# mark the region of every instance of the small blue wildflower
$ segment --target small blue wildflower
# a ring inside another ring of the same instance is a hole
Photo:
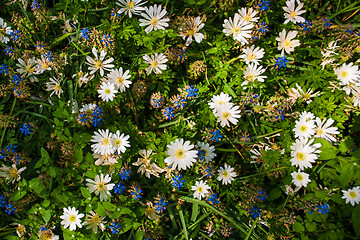
[[[259,32],[264,33],[269,30],[267,29],[270,27],[267,26],[265,21],[264,21],[260,23],[259,22],[260,28],[258,30]]]
[[[181,109],[186,106],[186,100],[184,97],[183,99],[181,95],[176,95],[178,96],[174,96],[173,100],[172,100],[174,104],[174,107],[178,109],[179,108]]]
[[[15,164],[19,164],[19,162],[21,159],[22,158],[18,155],[13,155],[15,156],[11,159],[14,163],[15,161]]]
[[[249,39],[251,40],[248,41],[252,42],[259,39],[257,36],[255,36]]]
[[[155,98],[151,98],[151,105],[155,108],[160,108],[162,105],[162,98],[157,99]]]
[[[352,29],[348,28],[347,27],[346,33],[350,33],[352,35],[354,32]]]
[[[31,9],[34,11],[38,10],[41,6],[39,2],[40,1],[35,0],[32,2]]]
[[[92,116],[97,117],[102,117],[103,113],[103,108],[98,106],[96,106],[92,111]]]
[[[163,113],[164,117],[168,119],[169,120],[170,120],[175,117],[174,112],[173,114],[174,109],[171,107],[166,107],[168,108],[163,109]]]
[[[211,202],[212,205],[219,204],[219,198],[217,193],[213,193],[215,194],[211,194],[210,198],[207,199],[208,202]]]
[[[143,198],[142,196],[143,190],[137,187],[135,187],[133,191],[131,193],[133,198],[136,200]]]
[[[81,36],[83,39],[84,37],[86,41],[87,40],[89,36],[88,37],[89,29],[87,28],[83,28],[85,29],[81,29]]]
[[[267,11],[269,9],[270,5],[270,1],[268,0],[261,0],[263,1],[259,4],[260,10],[265,11]]]
[[[48,52],[43,54],[44,58],[51,62],[53,57],[54,56],[52,56],[50,51],[48,51]]]
[[[107,44],[112,44],[111,37],[110,33],[109,35],[103,34],[103,37],[101,41],[103,44],[104,42],[107,47],[109,45]]]
[[[256,197],[262,201],[265,201],[267,199],[268,195],[264,190],[259,190],[259,195]]]
[[[180,59],[181,60],[183,56],[183,53],[187,52],[186,51],[186,49],[182,50],[181,49],[181,53],[179,57]]]
[[[21,93],[23,93],[23,92],[20,87],[18,88],[14,88],[14,93],[15,93],[17,97],[21,97]]]
[[[18,83],[21,82],[21,80],[22,80],[20,75],[13,75],[12,79],[12,83],[14,83],[16,85],[20,84]]]
[[[213,175],[213,172],[211,166],[208,166],[205,170],[205,175],[206,177],[210,177],[210,179]]]
[[[19,39],[20,35],[20,31],[19,30],[15,30],[11,32],[10,35],[13,41],[15,41]]]
[[[322,214],[325,214],[329,212],[329,208],[328,204],[324,203],[326,204],[318,205],[317,204],[318,210],[318,212]]]
[[[116,221],[114,222],[112,222],[109,226],[110,230],[111,228],[111,232],[112,234],[116,234],[120,233],[121,225],[121,224]]]
[[[311,27],[312,27],[313,24],[307,20],[305,20],[305,22],[300,24],[300,26],[304,27],[303,30],[304,31],[308,31],[309,32]]]
[[[0,155],[0,159],[3,160],[4,160],[7,155],[4,149],[1,149]]]
[[[259,217],[260,217],[261,213],[261,209],[255,205],[254,205],[252,209],[249,213],[249,215],[255,219]]]
[[[17,145],[9,144],[11,145],[9,145],[6,147],[8,152],[13,153],[15,153],[15,151],[17,147]]]
[[[7,48],[4,50],[7,56],[10,56],[8,55],[13,54],[13,52],[14,48],[12,48],[8,45],[7,44]]]
[[[331,25],[331,22],[333,18],[327,19],[328,18],[323,18],[324,22],[325,20],[324,26],[329,27],[330,29]]]
[[[192,85],[191,84],[190,88],[187,88],[186,90],[188,93],[187,97],[189,98],[191,97],[195,97],[199,94],[198,93],[199,90]]]
[[[125,192],[125,186],[123,182],[119,182],[115,184],[114,189],[114,193],[119,194],[121,194]]]
[[[2,64],[0,67],[0,73],[8,74],[8,70],[9,66],[8,66],[3,63]]]
[[[24,134],[26,136],[31,135],[33,132],[34,134],[33,127],[32,125],[28,123],[24,123],[20,129],[20,132]]]
[[[91,120],[92,125],[95,127],[97,127],[102,123],[103,119],[98,117],[93,117]]]
[[[201,149],[199,149],[197,154],[198,158],[202,161],[204,159],[205,155],[206,151],[205,153],[205,150]]]
[[[211,137],[211,140],[216,140],[218,142],[220,142],[218,141],[224,137],[222,136],[220,131],[218,128],[217,130],[210,133],[213,135],[215,135]]]
[[[179,190],[182,186],[183,187],[185,180],[181,178],[183,178],[183,175],[175,175],[172,179],[173,183],[172,183],[174,187],[178,188]]]
[[[275,66],[278,66],[279,69],[284,68],[286,68],[286,63],[290,61],[284,56],[282,57],[278,57],[276,61]]]
[[[33,47],[38,48],[44,48],[44,45],[40,44],[37,44]]]
[[[167,203],[161,196],[160,200],[155,202],[156,207],[157,205],[156,209],[157,211],[162,212],[166,209],[167,204],[168,206],[168,201]]]
[[[130,168],[127,168],[127,169],[124,167],[120,170],[119,175],[121,180],[126,180],[130,179]]]
[[[16,209],[16,208],[13,207],[11,202],[9,202],[6,206],[5,212],[9,215],[11,215],[15,213]]]
[[[1,195],[0,198],[0,207],[2,208],[6,208],[7,204],[7,198],[5,196]]]
[[[285,118],[283,113],[281,112],[284,110],[278,109],[280,110],[275,110],[277,111],[279,115],[275,117],[276,120],[280,118],[282,119],[280,120],[284,120]]]
[[[87,119],[88,121],[86,113],[79,113],[79,116],[77,117],[78,121],[80,121],[82,123],[86,123]]]

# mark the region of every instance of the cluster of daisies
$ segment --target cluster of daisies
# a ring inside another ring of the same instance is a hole
[[[343,64],[343,65],[339,67],[334,69],[336,76],[337,74],[337,79],[340,81],[339,84],[343,89],[346,93],[348,95],[352,94],[354,98],[352,98],[354,106],[359,106],[360,108],[360,72],[359,67],[355,65],[352,62],[348,64],[344,63]]]
[[[216,95],[212,97],[211,101],[209,102],[209,106],[212,110],[215,116],[222,127],[226,127],[224,126],[230,127],[230,123],[234,124],[235,126],[238,122],[238,120],[241,116],[240,114],[241,110],[239,110],[239,106],[234,106],[234,105],[231,101],[232,97],[227,94],[222,92],[220,95]]]

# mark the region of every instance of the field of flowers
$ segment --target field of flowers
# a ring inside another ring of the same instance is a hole
[[[0,224],[0,239],[68,240],[145,239],[302,239],[360,239],[360,2],[351,0],[176,0],[0,0]]]

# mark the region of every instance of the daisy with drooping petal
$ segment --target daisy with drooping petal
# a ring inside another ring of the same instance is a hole
[[[298,187],[306,187],[309,182],[311,182],[311,180],[309,178],[309,174],[308,174],[304,172],[300,172],[300,170],[297,171],[299,172],[295,172],[291,173],[292,179],[293,177],[292,183]]]
[[[105,230],[105,224],[108,222],[104,221],[105,217],[100,217],[99,215],[92,211],[90,211],[89,214],[86,215],[86,218],[84,222],[84,225],[87,225],[86,229],[92,229],[95,234],[98,232],[98,229],[99,227],[102,232]]]
[[[279,42],[278,46],[278,50],[281,50],[281,56],[284,56],[284,51],[289,54],[291,53],[289,52],[293,52],[295,47],[300,46],[300,41],[298,40],[293,40],[291,39],[295,38],[298,32],[296,31],[289,31],[289,32],[286,36],[286,31],[284,28],[280,34],[280,37],[278,37],[275,39]]]
[[[195,185],[190,188],[192,189],[190,190],[195,191],[193,195],[195,199],[196,198],[201,199],[206,196],[207,193],[209,193],[209,190],[212,188],[206,184],[206,181],[200,180],[200,182],[198,181],[196,181]]]
[[[299,168],[301,171],[305,168],[312,168],[312,164],[310,163],[314,163],[319,156],[315,153],[317,153],[321,152],[320,151],[316,149],[322,146],[317,144],[311,145],[313,143],[314,139],[312,139],[308,142],[303,140],[296,139],[296,142],[290,147],[292,151],[291,153],[291,157],[292,157],[290,161],[292,166],[300,167]]]
[[[295,136],[296,138],[300,138],[307,139],[311,137],[315,134],[315,122],[314,120],[310,120],[306,121],[305,119],[301,118],[300,120],[296,120],[295,123],[295,128],[292,130],[295,132]]]
[[[32,75],[36,73],[35,69],[36,71],[37,62],[34,56],[33,58],[29,58],[26,62],[20,58],[18,60],[19,64],[18,62],[16,65],[18,68],[16,71],[20,73],[22,78],[24,78],[28,76],[32,76],[30,78],[31,81],[34,81],[35,79],[34,75],[33,77]]]
[[[220,122],[220,125],[223,127],[228,126],[226,127],[230,127],[229,121],[230,122],[235,125],[237,124],[238,120],[241,116],[240,114],[241,110],[239,110],[239,106],[233,106],[230,104],[225,104],[225,105],[218,109],[216,113],[214,115],[218,118],[216,122]]]
[[[157,6],[156,4],[153,6],[148,7],[150,8],[145,7],[145,12],[141,13],[141,16],[145,18],[146,19],[139,19],[140,23],[140,26],[149,26],[144,30],[147,34],[151,32],[153,30],[155,31],[159,29],[165,30],[165,27],[168,27],[169,25],[167,22],[171,20],[168,18],[163,18],[166,14],[167,13],[166,9],[162,9],[161,5]]]
[[[334,122],[334,120],[330,118],[326,121],[326,119],[321,120],[321,119],[317,117],[315,120],[316,124],[314,137],[317,138],[322,138],[330,142],[335,142],[336,140],[336,138],[330,134],[340,134],[337,127],[331,127],[331,126]]]
[[[109,182],[111,181],[111,177],[107,174],[105,177],[102,173],[99,177],[99,175],[95,176],[95,180],[87,179],[85,180],[88,182],[87,185],[88,188],[91,193],[94,192],[95,192],[96,195],[100,195],[100,201],[107,201],[108,199],[111,195],[110,190],[112,190],[115,185],[116,184],[110,183]]]
[[[343,194],[343,199],[346,199],[346,203],[349,203],[349,201],[352,206],[354,206],[356,202],[356,204],[359,204],[360,200],[360,186],[356,186],[358,187],[354,187],[351,189],[346,190],[348,191],[342,190]]]
[[[48,91],[52,91],[50,95],[50,97],[54,94],[56,94],[60,99],[60,94],[64,92],[63,91],[60,85],[61,83],[59,79],[55,78],[51,78],[49,79],[50,81],[46,83],[46,88],[47,86],[46,90]]]
[[[250,46],[252,47],[248,47],[244,49],[242,49],[242,50],[244,54],[239,56],[239,58],[243,58],[247,64],[251,63],[258,64],[261,59],[263,58],[264,54],[264,49],[257,47],[255,49],[255,45]]]
[[[229,20],[228,18],[224,20],[223,28],[224,26],[223,32],[228,36],[232,35],[233,39],[238,41],[243,45],[247,44],[248,42],[247,38],[251,38],[251,29],[252,29],[254,25],[253,24],[248,22],[241,18],[241,16],[237,13],[235,13],[234,20],[233,22],[230,16]]]
[[[94,132],[91,142],[93,142],[95,143],[91,145],[92,150],[96,153],[103,155],[112,154],[116,151],[115,150],[112,144],[111,139],[111,134],[108,129],[105,130],[99,129],[98,132]]]
[[[259,17],[254,17],[256,16],[258,12],[252,8],[252,7],[248,9],[244,7],[238,10],[238,11],[240,15],[241,19],[249,23],[252,22],[258,22]]]
[[[299,121],[308,121],[313,120],[315,119],[315,115],[314,114],[310,112],[305,111],[301,113],[299,117]]]
[[[129,75],[130,70],[126,70],[124,73],[122,67],[120,67],[120,68],[112,70],[107,76],[109,82],[113,83],[118,90],[120,90],[120,92],[125,92],[125,89],[130,87],[130,85],[132,82],[128,80],[131,76],[130,73]]]
[[[119,156],[115,154],[109,154],[103,155],[96,153],[93,154],[94,159],[96,159],[95,164],[96,165],[112,165],[118,163]]]
[[[226,104],[233,105],[230,101],[231,101],[232,97],[227,94],[222,92],[220,95],[216,95],[212,97],[211,101],[208,103],[210,108],[214,110],[213,111],[214,114]]]
[[[8,35],[10,35],[13,31],[10,26],[7,26],[7,24],[1,17],[0,20],[0,42],[7,44],[7,42],[11,39],[9,39]]]
[[[118,11],[119,15],[120,14],[124,12],[126,13],[124,14],[128,14],[129,18],[132,18],[132,14],[134,14],[139,15],[144,9],[145,8],[140,6],[144,4],[147,2],[140,2],[143,0],[118,0],[118,2],[116,2],[116,5],[120,6],[120,8]]]
[[[89,65],[89,70],[91,70],[90,75],[94,74],[95,72],[99,70],[101,76],[104,76],[104,70],[109,71],[113,68],[114,68],[114,64],[109,64],[114,61],[114,58],[111,57],[110,59],[104,60],[107,53],[103,50],[101,50],[100,55],[101,56],[98,56],[98,52],[96,48],[94,47],[92,48],[92,52],[95,57],[95,59],[89,56],[86,57],[87,62],[85,63]]]
[[[286,24],[291,21],[292,22],[296,24],[297,23],[301,23],[305,22],[305,19],[303,17],[299,16],[307,11],[305,10],[301,10],[303,7],[305,5],[298,0],[297,1],[298,5],[295,9],[295,0],[289,0],[291,1],[286,1],[286,5],[288,6],[283,7],[286,13],[284,13],[286,19],[284,23]]]
[[[99,89],[97,90],[99,94],[99,98],[100,98],[104,101],[108,102],[109,100],[112,101],[115,96],[115,95],[118,91],[115,89],[115,85],[111,82],[102,82],[102,83]]]
[[[120,132],[118,129],[115,134],[111,134],[111,138],[113,146],[118,154],[123,153],[126,151],[126,148],[130,147],[129,141],[127,140],[131,137],[128,135],[126,135],[123,133],[120,134]]]
[[[60,216],[60,218],[64,220],[61,221],[61,225],[64,225],[64,229],[65,228],[69,227],[70,231],[72,231],[76,230],[76,227],[82,228],[81,220],[80,220],[83,216],[84,218],[84,214],[79,214],[79,211],[74,207],[70,207],[70,206],[67,208],[63,208],[63,215]]]
[[[170,165],[173,169],[177,168],[179,170],[188,168],[192,166],[195,161],[196,163],[197,152],[196,150],[192,150],[194,149],[194,145],[190,144],[190,141],[185,141],[185,143],[183,138],[179,139],[181,140],[177,139],[173,142],[172,142],[168,145],[167,146],[168,149],[166,153],[166,154],[170,156],[168,157],[163,161],[167,164]]]
[[[197,43],[199,43],[204,39],[204,35],[198,31],[205,27],[203,26],[206,24],[202,23],[202,21],[200,17],[195,18],[193,17],[189,17],[180,27],[180,31],[179,35],[185,40],[186,38],[186,46],[190,45],[192,41],[193,37]]]
[[[218,181],[222,181],[223,186],[224,185],[231,184],[231,183],[237,175],[235,171],[234,173],[234,168],[233,168],[225,163],[224,167],[220,167],[219,171],[218,169],[219,176],[217,178]]]
[[[348,64],[344,63],[343,64],[341,67],[334,69],[335,73],[340,81],[340,85],[350,85],[351,83],[356,85],[359,86],[360,84],[360,72],[358,66],[353,66],[353,64],[352,62]]]
[[[155,176],[155,177],[159,177],[159,173],[166,171],[166,170],[159,167],[155,162],[153,163],[151,163],[151,158],[152,150],[147,150],[143,149],[139,151],[139,153],[141,156],[136,162],[132,163],[132,165],[137,166],[139,166],[139,168],[137,172],[139,173],[139,172],[144,175],[148,178],[150,178],[151,174]]]
[[[198,153],[199,158],[201,163],[205,158],[206,163],[208,163],[212,161],[216,155],[214,151],[216,151],[215,150],[214,146],[211,146],[207,143],[200,142],[196,145],[200,148],[199,151],[203,152],[200,154]]]
[[[0,177],[1,177],[5,178],[7,182],[15,183],[15,181],[19,181],[21,178],[20,174],[27,168],[25,167],[23,167],[19,169],[18,170],[16,164],[12,164],[11,168],[3,165],[0,169]]]
[[[168,60],[164,54],[160,53],[161,54],[155,53],[155,55],[148,56],[148,55],[143,56],[144,61],[145,63],[150,65],[146,70],[147,75],[149,75],[153,70],[155,73],[156,74],[160,74],[163,72],[160,70],[166,70],[166,64],[165,64]]]
[[[265,68],[264,70],[263,67],[255,64],[256,63],[250,63],[246,68],[243,73],[244,73],[244,77],[246,80],[240,85],[243,86],[249,84],[247,83],[252,83],[252,87],[256,79],[259,82],[264,82],[264,79],[268,77],[266,76],[260,75],[265,72]]]

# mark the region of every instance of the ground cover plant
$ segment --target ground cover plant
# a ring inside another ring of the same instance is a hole
[[[154,1],[132,0],[37,0],[2,0],[0,12],[0,185],[0,239],[294,239],[360,239],[360,136],[360,72],[359,67],[360,45],[360,3],[348,0],[281,0],[277,1],[205,0]]]

